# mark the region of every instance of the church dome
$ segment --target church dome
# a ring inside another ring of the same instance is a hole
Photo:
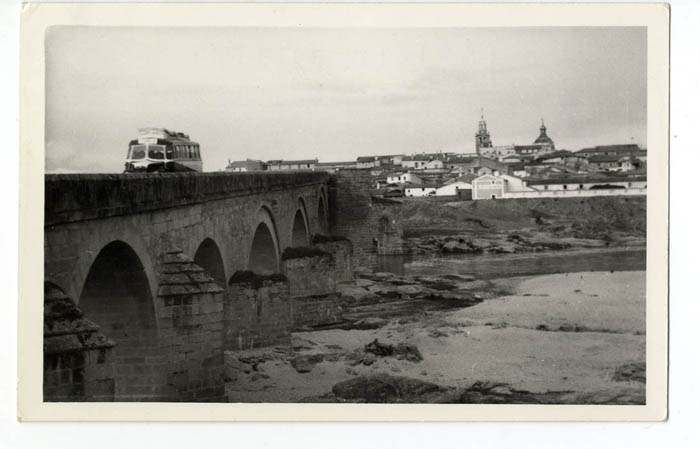
[[[542,121],[542,124],[540,128],[540,134],[534,142],[534,144],[550,144],[554,145],[552,140],[546,133],[546,127]]]

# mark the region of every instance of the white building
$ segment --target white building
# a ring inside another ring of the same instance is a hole
[[[422,155],[413,155],[415,156],[404,157],[401,162],[401,166],[404,168],[417,169],[424,169],[426,165],[430,162],[430,158]]]
[[[564,197],[608,196],[621,195],[646,195],[647,187],[647,181],[645,176],[628,177],[620,176],[583,177],[577,177],[524,180],[516,177],[505,175],[484,175],[472,181],[472,198],[476,200],[506,198],[541,198]]]
[[[391,174],[387,176],[387,184],[407,184],[405,183],[414,184],[423,184],[423,179],[416,175],[411,172],[404,173],[399,173]]]
[[[472,181],[478,177],[471,174],[467,174],[456,178],[452,179],[440,186],[436,190],[436,196],[458,196],[458,190],[472,190]]]
[[[426,185],[424,184],[420,185],[416,185],[406,184],[404,187],[404,196],[409,197],[423,197],[432,196],[436,195],[437,186],[431,185]]]
[[[472,198],[476,200],[487,199],[492,199],[505,198],[508,193],[533,191],[533,189],[529,187],[525,181],[519,178],[513,176],[500,174],[485,174],[472,181]]]

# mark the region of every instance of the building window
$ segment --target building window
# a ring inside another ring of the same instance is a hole
[[[563,189],[565,189],[566,190],[568,186],[567,185],[563,185]]]

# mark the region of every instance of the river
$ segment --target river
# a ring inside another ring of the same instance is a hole
[[[532,253],[441,256],[419,256],[403,255],[378,257],[376,271],[390,272],[404,276],[415,276],[457,274],[466,274],[473,275],[480,279],[491,279],[509,277],[574,272],[603,271],[646,271],[646,250],[639,248],[628,249],[614,248],[605,249],[581,249]]]

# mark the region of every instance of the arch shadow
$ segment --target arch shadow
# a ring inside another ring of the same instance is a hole
[[[196,251],[194,257],[194,263],[205,269],[205,270],[221,287],[226,288],[226,276],[223,258],[218,246],[212,238],[207,237],[201,242]]]
[[[156,383],[151,376],[138,376],[149,371],[148,356],[158,356],[158,334],[156,313],[150,284],[141,260],[132,247],[120,240],[115,240],[103,247],[93,261],[82,288],[79,301],[80,307],[86,317],[98,324],[105,335],[116,343],[113,352],[115,368],[115,401],[139,401],[149,399],[155,392]]]
[[[252,271],[258,274],[271,274],[279,272],[280,254],[278,233],[274,218],[270,210],[265,206],[260,206],[253,222],[252,236],[248,261],[248,270]]]
[[[298,206],[293,221],[291,233],[291,246],[294,247],[307,246],[310,242],[310,228],[305,204],[301,196],[298,200]]]

